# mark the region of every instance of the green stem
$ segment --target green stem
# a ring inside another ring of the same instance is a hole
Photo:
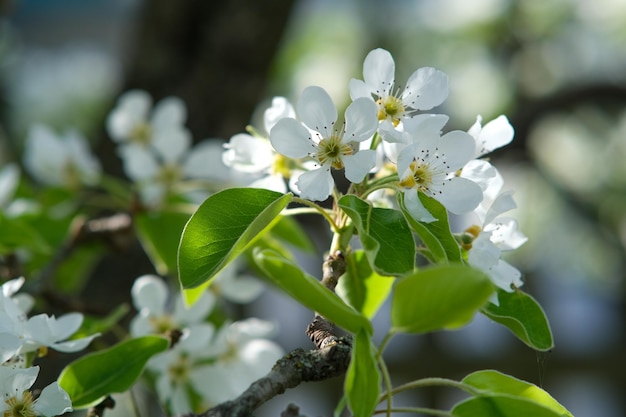
[[[394,413],[398,413],[402,412],[407,413],[419,413],[436,416],[452,417],[454,415],[446,411],[434,409],[418,407],[401,407],[399,408],[393,408],[390,410],[377,410],[372,414],[382,414],[387,413],[390,411]]]
[[[376,356],[377,361],[380,367],[382,373],[383,379],[387,392],[392,392],[391,378],[388,369],[384,360],[381,355],[381,351],[379,351]],[[387,416],[390,417],[393,409],[392,402],[392,396],[387,396]]]
[[[328,222],[335,233],[339,233],[339,228],[334,220],[328,213],[325,209],[309,200],[303,199],[299,197],[294,196],[292,199],[293,202],[296,202],[312,208],[322,215]]]
[[[410,382],[402,385],[383,393],[379,399],[379,402],[385,401],[388,398],[402,392],[417,388],[425,387],[438,386],[457,388],[473,395],[478,395],[479,391],[468,385],[461,382],[444,378],[434,377],[430,378],[426,378]]]
[[[382,357],[383,352],[387,345],[391,339],[396,333],[390,331],[390,332],[387,333],[380,345],[378,349],[378,353],[377,355]]]

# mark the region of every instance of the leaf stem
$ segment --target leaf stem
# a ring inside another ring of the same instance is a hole
[[[334,219],[330,216],[326,210],[317,204],[309,200],[293,196],[292,201],[312,208],[322,215],[328,222],[333,230],[336,234],[339,230],[339,228]],[[287,212],[294,210],[298,210],[296,209],[288,209]]]
[[[416,407],[399,407],[397,408],[393,408],[390,410],[375,410],[373,414],[380,414],[387,413],[390,411],[394,413],[406,412],[409,413],[420,413],[436,416],[451,417],[454,415],[446,411],[428,408]]]
[[[408,390],[425,387],[438,386],[457,388],[473,395],[478,395],[480,391],[464,383],[446,378],[434,377],[430,378],[425,378],[409,382],[387,391],[381,395],[378,402],[383,402],[389,397]]]

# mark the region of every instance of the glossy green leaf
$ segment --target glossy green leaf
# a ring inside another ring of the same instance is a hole
[[[488,276],[481,271],[462,264],[448,264],[426,268],[399,280],[394,289],[391,308],[391,319],[394,332],[423,333],[441,329],[452,329],[460,327],[468,323],[472,318],[475,312],[484,306],[494,291],[494,287]]]
[[[452,415],[458,417],[563,417],[564,415],[543,406],[537,403],[523,398],[500,394],[496,394],[487,396],[472,397],[456,405],[452,410]]]
[[[376,208],[354,195],[346,195],[339,200],[339,205],[352,220],[356,228],[370,263],[375,271],[383,275],[400,275],[413,270],[415,261],[415,241],[405,218],[398,210],[382,208]]]
[[[404,194],[397,194],[401,208],[411,228],[420,238],[431,254],[434,261],[438,263],[447,261],[452,262],[462,262],[462,256],[458,243],[452,234],[449,223],[448,217],[448,213],[444,206],[435,199],[428,196],[421,192],[417,193],[424,207],[438,220],[430,223],[418,222],[406,211],[403,200]]]
[[[189,213],[171,212],[162,212],[153,212],[141,213],[135,216],[133,220],[137,231],[140,242],[153,263],[158,273],[162,275],[175,274],[177,270],[177,257],[178,247],[184,227],[190,217]]]
[[[270,281],[298,302],[323,316],[337,325],[353,333],[357,333],[360,329],[365,329],[368,333],[372,334],[372,327],[370,322],[366,317],[349,306],[334,293],[323,286],[318,280],[302,271],[299,266],[281,256],[277,252],[270,250],[255,249],[253,257],[256,263]]]
[[[346,258],[347,267],[346,272],[339,280],[336,291],[347,303],[370,319],[374,316],[385,301],[390,293],[395,281],[392,277],[380,275],[373,271],[363,250],[352,251]]]
[[[284,242],[288,243],[301,250],[308,253],[315,253],[315,247],[307,232],[303,228],[297,220],[292,217],[286,216],[281,216],[279,221],[274,226],[271,230],[271,235]]]
[[[462,382],[475,388],[481,391],[482,395],[505,394],[521,398],[532,401],[555,412],[560,416],[564,416],[573,417],[570,412],[545,391],[535,385],[494,370],[481,370],[473,373],[464,378]]]
[[[377,405],[380,392],[381,377],[379,369],[375,358],[376,352],[366,331],[359,331],[355,337],[350,364],[347,371],[344,383],[344,390],[346,394],[348,405],[352,413],[356,417],[370,417]]]
[[[58,378],[58,383],[70,396],[74,409],[80,409],[87,408],[100,402],[106,395],[125,391],[130,388],[141,374],[147,361],[154,355],[168,349],[169,343],[166,338],[158,336],[145,336],[121,342],[110,348],[83,356],[65,367]]]
[[[499,306],[490,303],[485,306],[482,311],[486,316],[499,323],[505,326],[510,330],[521,340],[529,346],[537,350],[544,351],[550,350],[554,346],[552,333],[546,316],[542,308],[534,298],[518,289],[512,292],[507,292],[502,290],[498,290],[498,294]]]
[[[240,254],[257,238],[264,232],[272,227],[279,219],[280,212],[285,208],[292,198],[292,194],[283,194],[263,189],[247,188],[231,188],[216,193],[203,202],[189,220],[184,228],[178,250],[178,270],[181,283],[184,289],[196,287],[210,280],[233,259]]]

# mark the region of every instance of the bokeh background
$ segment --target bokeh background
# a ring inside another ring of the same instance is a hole
[[[147,89],[156,100],[172,94],[183,98],[189,109],[189,126],[196,141],[208,138],[227,139],[255,121],[273,95],[283,95],[295,101],[303,87],[316,84],[326,88],[341,107],[349,103],[348,80],[362,77],[362,61],[369,50],[380,46],[395,56],[398,81],[405,80],[417,67],[434,66],[450,76],[450,97],[438,110],[452,116],[447,128],[468,130],[479,113],[486,121],[505,113],[517,131],[513,144],[492,154],[491,160],[503,173],[507,188],[514,189],[519,208],[515,213],[529,241],[509,260],[525,273],[525,289],[545,307],[557,343],[552,352],[536,353],[511,336],[506,330],[480,317],[460,331],[394,339],[386,355],[396,383],[429,376],[460,378],[474,370],[493,368],[543,386],[578,417],[618,417],[626,415],[625,306],[626,247],[626,2],[619,0],[402,0],[385,2],[373,0],[228,0],[217,2],[194,0],[0,0],[0,163],[20,159],[25,132],[33,122],[44,122],[58,128],[76,127],[91,140],[109,174],[122,175],[121,163],[102,123],[120,93],[130,88]],[[312,346],[303,333],[311,313],[269,288],[257,303],[235,311],[277,321],[281,329],[278,341],[287,349]],[[258,416],[278,416],[289,402],[297,403],[306,416],[331,415],[334,402],[341,396],[341,380],[304,385],[262,406]],[[425,390],[398,397],[398,404],[445,407],[457,398],[453,391]],[[148,268],[147,263],[134,263],[115,278],[119,297],[127,297],[131,282]],[[388,319],[384,308],[375,321],[383,333]],[[314,274],[322,254],[304,259]],[[101,277],[109,273],[110,263],[103,262]]]

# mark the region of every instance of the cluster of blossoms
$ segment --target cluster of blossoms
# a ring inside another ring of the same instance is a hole
[[[368,54],[363,65],[363,80],[352,79],[349,84],[351,103],[346,109],[343,123],[339,127],[337,109],[326,91],[319,87],[308,87],[301,94],[294,110],[284,98],[275,98],[265,115],[265,127],[270,139],[260,134],[233,136],[223,156],[224,163],[234,170],[258,175],[256,185],[284,192],[287,186],[302,198],[322,202],[337,191],[332,170],[343,170],[347,180],[354,185],[369,183],[370,187],[351,187],[350,192],[366,189],[361,195],[376,203],[391,207],[397,203],[389,197],[401,192],[403,204],[416,221],[428,223],[437,220],[424,206],[419,197],[422,193],[439,201],[449,212],[469,218],[474,222],[458,234],[470,264],[486,272],[497,286],[507,291],[522,285],[520,272],[501,258],[502,252],[518,248],[527,239],[518,231],[516,220],[501,215],[515,207],[511,191],[502,191],[503,180],[496,168],[483,158],[488,153],[509,143],[515,132],[504,115],[482,126],[481,116],[468,131],[456,130],[442,133],[449,116],[425,112],[442,104],[448,96],[447,75],[433,68],[420,68],[412,74],[403,88],[395,83],[395,64],[390,52],[377,48]],[[382,198],[386,201],[373,201]]]
[[[206,318],[212,313],[217,301],[216,293],[228,300],[241,303],[248,302],[257,297],[262,288],[259,282],[250,277],[236,275],[232,264],[220,273],[213,291],[204,291],[198,301],[190,308],[186,308],[181,294],[172,294],[164,280],[154,275],[145,275],[138,278],[133,285],[131,294],[135,306],[139,313],[132,321],[130,330],[133,336],[142,336],[148,334],[166,334],[175,341],[170,349],[151,358],[147,365],[148,372],[154,377],[154,385],[160,400],[172,415],[176,415],[193,410],[199,411],[222,402],[233,399],[244,391],[251,383],[267,373],[273,365],[284,353],[279,345],[267,339],[275,334],[275,327],[272,323],[253,318],[235,322],[224,322],[218,327]]]
[[[83,316],[78,313],[69,313],[58,318],[44,314],[28,317],[27,313],[32,305],[32,298],[24,294],[16,294],[24,282],[23,277],[5,282],[1,287],[0,298],[0,393],[2,397],[0,404],[0,414],[7,417],[44,416],[55,416],[72,411],[72,403],[66,392],[55,382],[45,387],[37,397],[29,390],[34,383],[39,372],[39,366],[32,366],[33,359],[46,355],[48,348],[61,352],[74,352],[84,349],[97,334],[82,338],[66,340],[76,332],[82,324]]]

